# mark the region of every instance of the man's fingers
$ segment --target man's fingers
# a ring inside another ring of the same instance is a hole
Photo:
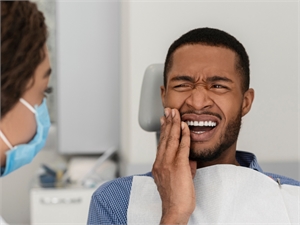
[[[191,170],[192,179],[194,179],[195,175],[196,175],[197,165],[197,161],[193,161],[189,160],[189,162]]]
[[[166,145],[165,156],[167,161],[169,162],[174,160],[174,156],[175,157],[179,147],[180,141],[181,132],[181,128],[180,126],[181,120],[180,115],[177,109],[172,109],[171,112],[171,127],[167,140]]]
[[[161,126],[159,143],[157,148],[156,161],[158,164],[162,160],[165,153],[165,151],[167,144],[168,138],[172,125],[172,120],[171,109],[169,108],[165,108],[165,116],[164,116],[160,118]]]
[[[171,109],[169,108],[165,108],[165,116],[161,118],[161,123],[162,123],[161,127],[161,131],[159,143],[159,146],[164,147],[167,143],[167,139],[171,129],[172,125],[172,120]]]
[[[157,147],[156,158],[156,162],[160,162],[161,161],[164,154],[164,150],[166,145],[166,142],[164,136],[163,137],[164,133],[166,124],[166,119],[164,116],[160,118],[161,127],[161,131],[159,143]]]
[[[188,126],[185,122],[181,122],[181,139],[179,147],[178,155],[179,157],[188,158],[190,153],[190,131]]]
[[[180,115],[177,109],[175,109],[165,108],[165,117],[162,117],[161,120],[162,125],[161,126],[161,130],[160,139],[157,151],[157,161],[159,161],[163,158],[169,162],[173,161],[179,146],[181,130],[180,126],[181,118],[180,120]]]

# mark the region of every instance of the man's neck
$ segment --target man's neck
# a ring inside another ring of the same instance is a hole
[[[236,147],[235,145],[233,149],[229,149],[223,152],[217,159],[210,161],[198,161],[197,164],[197,168],[201,168],[210,166],[220,164],[230,164],[238,166],[240,166],[236,158]]]

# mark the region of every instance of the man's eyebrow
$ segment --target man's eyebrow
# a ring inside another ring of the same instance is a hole
[[[211,76],[213,77],[209,77],[205,80],[208,82],[210,82],[223,81],[232,83],[234,82],[230,79],[226,77],[220,76]]]
[[[46,78],[50,76],[52,71],[52,70],[53,69],[49,68],[44,75],[44,78]]]
[[[176,76],[172,78],[171,78],[170,82],[175,81],[183,81],[194,82],[195,81],[193,77],[185,75],[178,75],[180,76]]]

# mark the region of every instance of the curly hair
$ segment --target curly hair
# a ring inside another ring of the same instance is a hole
[[[44,47],[48,34],[44,16],[38,9],[35,3],[27,1],[1,1],[1,117],[3,118],[7,112],[11,110],[25,92],[31,78],[33,78],[35,70],[45,57]]]

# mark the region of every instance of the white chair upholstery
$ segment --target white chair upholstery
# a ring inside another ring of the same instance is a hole
[[[146,69],[143,80],[140,99],[139,110],[139,123],[142,129],[146,131],[160,133],[160,118],[164,113],[164,109],[162,105],[160,92],[161,94],[160,88],[163,84],[163,74],[164,64],[152,64]]]

